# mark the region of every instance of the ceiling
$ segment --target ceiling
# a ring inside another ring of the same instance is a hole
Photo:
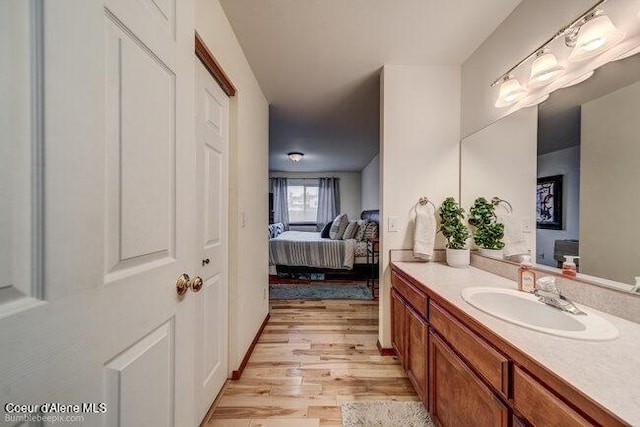
[[[263,91],[270,105],[270,170],[308,172],[362,170],[379,151],[379,74],[383,64],[414,65],[461,65],[521,1],[514,0],[221,0],[222,5]],[[305,155],[300,163],[289,162],[286,154],[291,151],[302,151]]]

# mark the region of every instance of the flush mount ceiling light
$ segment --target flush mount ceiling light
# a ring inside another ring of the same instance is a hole
[[[296,163],[300,161],[304,155],[303,153],[299,152],[289,152],[288,155],[289,159],[293,162]]]
[[[533,63],[531,68],[531,72],[529,86],[534,87],[543,86],[564,73],[565,69],[563,66],[559,65],[556,56],[545,49],[544,49],[537,53],[537,57]]]
[[[527,92],[521,85],[518,80],[513,78],[510,76],[506,76],[501,84],[500,89],[499,96],[495,104],[496,107],[500,108],[508,106],[514,104],[525,96]]]
[[[605,51],[621,41],[625,37],[625,33],[616,28],[609,17],[604,14],[601,10],[597,10],[585,18],[586,22],[577,29],[577,39],[575,42],[575,46],[569,57],[569,61],[576,62],[592,58]],[[575,36],[575,28],[566,38],[568,44],[571,45]]]

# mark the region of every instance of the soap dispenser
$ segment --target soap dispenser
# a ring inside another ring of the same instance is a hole
[[[535,272],[532,267],[531,258],[528,254],[521,257],[521,265],[518,272],[518,289],[524,292],[533,293],[535,289],[535,285],[536,281],[535,276]]]
[[[575,263],[574,260],[580,258],[577,256],[570,256],[564,255],[565,261],[562,266],[562,274],[568,276],[572,277],[576,277],[577,273],[577,268]]]

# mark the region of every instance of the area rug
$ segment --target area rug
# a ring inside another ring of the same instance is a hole
[[[373,300],[371,289],[365,284],[349,284],[333,283],[329,284],[323,283],[321,284],[270,284],[270,299],[275,300],[310,299],[342,299],[365,300]]]
[[[381,400],[379,401],[368,401],[346,402],[341,404],[342,422],[343,426],[348,427],[363,427],[367,426],[388,427],[436,427],[429,414],[425,409],[422,403],[413,401],[399,401]]]

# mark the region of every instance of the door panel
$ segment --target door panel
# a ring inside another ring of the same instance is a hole
[[[161,326],[106,364],[105,372],[108,425],[136,426],[151,425],[160,427],[173,425],[174,392],[174,367],[173,362],[175,349],[174,344],[174,324],[172,319]]]
[[[200,274],[204,281],[203,296],[197,302],[198,306],[196,323],[200,338],[196,350],[196,393],[199,397],[199,416],[203,418],[228,376],[227,355],[228,280],[227,275],[228,179],[229,101],[227,97],[203,65],[195,57],[196,67],[196,132],[198,181],[197,190],[198,202],[196,206],[199,243],[198,249],[201,256]]]
[[[42,148],[39,152],[32,136],[19,143],[32,145],[34,158],[42,157],[32,168],[42,174],[44,198],[34,205],[34,212],[42,211],[45,233],[41,233],[44,249],[43,269],[31,268],[37,275],[43,270],[43,301],[0,315],[0,400],[6,402],[107,403],[107,413],[85,414],[82,426],[137,425],[196,425],[193,360],[196,298],[190,291],[182,300],[176,296],[176,279],[181,273],[197,274],[199,241],[195,236],[195,147],[194,126],[193,1],[59,0],[52,2],[32,0],[27,3],[40,7],[35,46],[45,64],[29,73],[31,90],[42,91],[42,117],[32,110],[31,123],[41,134]]]

